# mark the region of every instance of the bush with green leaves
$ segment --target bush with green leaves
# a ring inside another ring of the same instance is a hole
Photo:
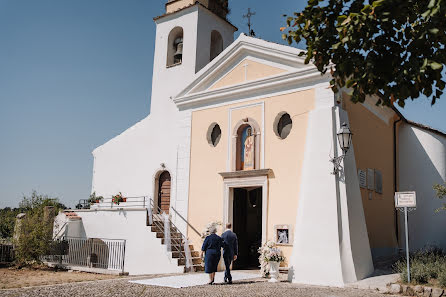
[[[40,262],[40,258],[47,253],[52,242],[53,217],[45,214],[45,207],[54,207],[54,214],[57,214],[60,209],[65,209],[66,207],[60,203],[58,198],[52,198],[46,195],[41,195],[34,191],[29,198],[25,196],[20,204],[20,208],[26,215],[20,222],[19,234],[14,237],[16,263],[20,266],[36,263]]]
[[[443,185],[437,184],[433,187],[436,193],[436,196],[440,199],[446,198],[446,183]],[[445,211],[446,209],[446,203],[444,203],[443,206],[437,209],[436,212]]]
[[[424,284],[428,283],[433,279],[438,279],[441,283],[440,279],[443,277],[446,282],[446,256],[442,250],[437,248],[426,248],[426,249],[413,253],[410,257],[411,279],[412,282],[418,284]],[[394,267],[395,272],[399,273],[403,282],[407,282],[407,271],[406,260],[407,259],[403,258],[397,262]]]

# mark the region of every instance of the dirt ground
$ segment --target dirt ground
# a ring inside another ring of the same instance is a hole
[[[25,287],[48,285],[77,282],[110,279],[122,278],[122,277],[111,275],[103,275],[79,272],[57,271],[57,272],[52,269],[39,268],[39,269],[28,268],[18,269],[14,268],[0,267],[0,289],[20,288]]]

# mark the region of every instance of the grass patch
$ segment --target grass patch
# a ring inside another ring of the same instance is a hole
[[[411,277],[411,282],[414,284],[434,284],[438,283],[441,287],[446,287],[446,255],[443,250],[436,248],[426,248],[410,255]],[[402,282],[407,283],[407,271],[406,260],[405,257],[399,260],[394,266],[394,271],[400,274]]]

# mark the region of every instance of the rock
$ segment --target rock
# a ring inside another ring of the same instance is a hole
[[[405,293],[405,296],[414,296],[415,294],[414,289],[412,287],[408,286]]]
[[[431,287],[424,287],[424,292],[423,296],[426,297],[431,297],[432,289]]]
[[[444,291],[445,290],[438,288],[434,288],[432,291],[432,295],[430,296],[435,297],[441,297],[445,295],[443,295]]]
[[[422,294],[424,292],[424,288],[422,286],[418,285],[413,288],[415,293],[418,295],[416,296],[423,296],[421,295],[420,294],[420,293]]]
[[[402,292],[402,289],[401,285],[397,284],[391,284],[389,291],[389,293],[394,294],[398,294]]]

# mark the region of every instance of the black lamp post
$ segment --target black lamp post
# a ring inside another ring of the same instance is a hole
[[[347,153],[351,145],[352,141],[352,134],[347,124],[343,123],[337,133],[337,138],[340,146],[343,152],[343,155],[333,158],[330,160],[334,165],[334,169],[332,173],[332,174],[336,175],[339,173],[340,169],[340,165],[342,161]]]

